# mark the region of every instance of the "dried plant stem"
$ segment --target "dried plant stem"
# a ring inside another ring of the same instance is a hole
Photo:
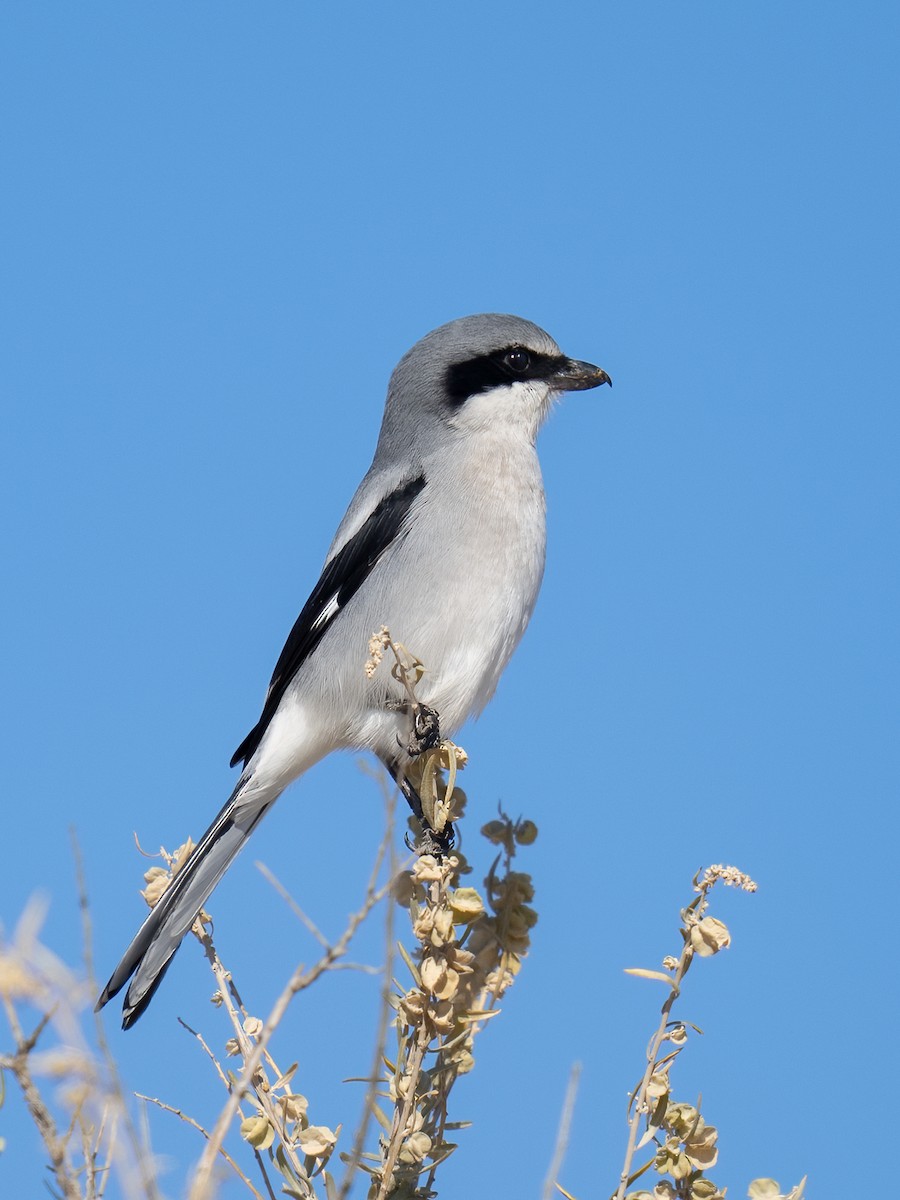
[[[344,933],[310,969],[299,965],[276,1000],[257,1039],[249,1039],[237,1019],[235,1026],[244,1061],[243,1068],[211,1132],[191,1185],[189,1200],[207,1200],[211,1196],[212,1174],[215,1161],[242,1100],[252,1088],[252,1081],[265,1055],[272,1036],[280,1024],[294,996],[311,985],[338,960],[346,954],[356,930],[372,909],[387,894],[387,886],[376,889],[375,884],[386,850],[386,838],[380,846],[363,905],[350,919]],[[217,976],[224,1001],[227,1005],[230,982],[219,962]],[[278,1114],[265,1112],[277,1129],[280,1124]],[[295,1163],[302,1179],[303,1168],[295,1158],[291,1165]],[[212,964],[216,971],[217,958]]]
[[[568,1145],[581,1071],[581,1063],[574,1063],[570,1073],[560,1119],[552,1158],[543,1187],[542,1200],[552,1200],[557,1179],[560,1174]]]
[[[230,1019],[239,1045],[244,1066],[239,1084],[232,1089],[226,1109],[235,1101],[231,1120],[240,1109],[241,1100],[252,1089],[252,1081],[264,1057],[268,1040],[265,1028],[257,1042],[250,1038],[244,1030],[242,1018],[246,1016],[230,976],[222,964],[208,935],[205,931],[201,939],[215,975],[222,1001]],[[275,1129],[281,1129],[282,1121],[273,1097],[268,1090],[256,1088],[254,1092],[257,1100],[269,1122]],[[304,1168],[293,1147],[287,1139],[282,1139],[284,1155],[299,1178],[304,1178]],[[223,1136],[218,1146],[222,1150]],[[212,1143],[212,1138],[208,1138],[208,1148]],[[213,1132],[213,1138],[218,1127],[218,1123]]]
[[[680,983],[692,957],[688,942],[679,961],[673,980],[671,990],[661,1009],[661,1019],[647,1050],[647,1064],[643,1077],[635,1094],[628,1120],[629,1133],[625,1157],[619,1183],[613,1200],[624,1200],[627,1188],[631,1180],[631,1172],[638,1139],[641,1117],[646,1110],[648,1089],[657,1061],[657,1057],[661,1046],[666,1037],[670,1011],[680,992]]]
[[[313,937],[317,940],[324,950],[328,951],[329,945],[328,940],[281,882],[264,863],[258,861],[254,864],[266,880],[288,905],[293,913],[304,925]]]
[[[110,1101],[114,1105],[116,1125],[124,1128],[131,1147],[132,1159],[139,1177],[141,1193],[149,1200],[160,1200],[149,1145],[146,1139],[142,1139],[125,1098],[116,1060],[109,1045],[104,1024],[99,1012],[94,1013],[94,1028],[96,1040],[105,1070]],[[86,972],[93,994],[97,993],[98,988],[93,955],[93,933],[83,860],[75,829],[70,828],[70,838],[74,862],[82,929],[82,952]],[[110,1135],[107,1168],[115,1155],[115,1139]],[[97,1146],[101,1142],[98,1133]]]
[[[376,1102],[381,1070],[385,1052],[389,1024],[393,1011],[389,1002],[395,957],[394,940],[394,905],[390,903],[386,906],[385,929],[385,948],[384,981],[382,989],[380,1014],[371,1069],[362,1111],[350,1153],[346,1160],[346,1167],[338,1192],[338,1200],[346,1200],[363,1155],[368,1129]],[[394,798],[391,794],[387,799],[388,824],[393,829]],[[393,879],[397,869],[396,857],[392,847],[389,877]]]
[[[501,810],[500,819],[487,824],[481,832],[495,845],[510,845],[507,854],[498,854],[485,880],[486,899],[474,887],[458,885],[462,860],[454,854],[440,859],[428,852],[417,859],[408,877],[409,893],[403,892],[418,945],[413,955],[399,948],[414,985],[405,990],[398,983],[395,1024],[399,1048],[394,1062],[385,1061],[387,1094],[392,1103],[392,1117],[381,1121],[387,1133],[380,1138],[380,1165],[373,1171],[372,1200],[432,1195],[437,1168],[457,1147],[446,1139],[449,1095],[459,1075],[470,1072],[474,1064],[472,1048],[480,1028],[500,1010],[488,1007],[511,986],[529,947],[529,932],[538,916],[529,905],[535,890],[528,874],[508,870],[516,845],[531,843],[538,832],[530,822],[512,820]],[[466,797],[456,788],[447,802],[456,819],[461,815]],[[431,753],[446,754],[447,742]],[[443,783],[435,770],[433,781],[443,789]],[[496,868],[502,858],[505,869],[499,877]],[[436,1055],[433,1064],[425,1065],[429,1054]]]
[[[395,1113],[380,1184],[376,1200],[387,1200],[393,1185],[393,1175],[401,1145],[407,1133],[416,1100],[416,1091],[425,1054],[431,1042],[431,1035],[424,1025],[419,1027],[417,1038],[409,1058],[407,1070],[404,1075],[407,1085],[407,1089],[399,1116]]]
[[[214,1054],[201,1034],[195,1030],[186,1022],[182,1018],[178,1017],[177,1019],[180,1025],[189,1033],[195,1037],[203,1050],[209,1058],[220,1080],[227,1090],[231,1086],[230,1082]]]
[[[52,1013],[45,1014],[31,1035],[25,1038],[15,1008],[5,996],[3,1002],[16,1045],[15,1053],[4,1057],[2,1064],[11,1074],[21,1089],[26,1106],[46,1148],[51,1167],[65,1200],[81,1200],[81,1192],[66,1157],[64,1140],[59,1136],[55,1122],[31,1076],[28,1059],[51,1018]]]
[[[624,1200],[627,1188],[652,1165],[660,1175],[671,1175],[672,1182],[664,1181],[671,1194],[687,1194],[681,1186],[684,1180],[692,1195],[719,1197],[723,1194],[704,1173],[708,1166],[715,1166],[717,1129],[703,1120],[698,1107],[671,1101],[669,1070],[685,1043],[685,1027],[668,1019],[695,954],[706,959],[728,946],[731,940],[727,927],[720,920],[707,915],[710,891],[717,882],[749,892],[757,891],[757,883],[736,867],[716,864],[696,874],[693,880],[694,899],[680,912],[683,944],[679,957],[667,956],[663,961],[664,972],[630,967],[629,974],[665,983],[670,989],[661,1009],[660,1021],[648,1046],[646,1067],[641,1080],[630,1099],[628,1110],[628,1139],[623,1168],[612,1200]],[[652,1139],[656,1149],[651,1161],[633,1172],[635,1152]],[[660,1053],[665,1041],[670,1041],[673,1047],[662,1059]],[[639,1140],[641,1120],[646,1118],[646,1130]]]

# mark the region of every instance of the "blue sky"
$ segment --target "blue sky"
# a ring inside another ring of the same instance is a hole
[[[617,4],[175,4],[14,5],[0,15],[0,197],[5,448],[3,478],[4,862],[0,917],[8,929],[33,891],[50,895],[47,942],[75,963],[80,938],[69,827],[83,848],[101,972],[113,965],[142,914],[132,830],[148,848],[198,835],[231,789],[228,756],[255,720],[270,670],[374,445],[387,377],[398,356],[433,325],[472,311],[513,311],[545,325],[569,353],[604,365],[616,387],[566,398],[542,436],[551,544],[538,613],[489,710],[464,736],[473,827],[502,803],[541,826],[530,857],[541,916],[528,966],[481,1044],[476,1074],[459,1089],[454,1116],[475,1121],[444,1173],[442,1195],[538,1195],[571,1062],[585,1066],[563,1183],[580,1198],[609,1194],[622,1161],[625,1107],[662,996],[621,972],[677,950],[677,912],[699,865],[733,861],[759,881],[757,896],[721,895],[713,909],[734,932],[732,951],[691,972],[681,1013],[707,1031],[680,1059],[677,1089],[721,1129],[720,1180],[739,1198],[754,1175],[811,1179],[812,1196],[844,1196],[859,1188],[861,1144],[845,1119],[881,1102],[894,1053],[898,669],[897,154],[897,6],[891,3]],[[213,900],[222,952],[261,1012],[308,945],[252,863],[262,858],[332,935],[355,905],[382,823],[377,789],[348,756],[320,764],[283,799]],[[221,1096],[175,1015],[217,1034],[205,963],[189,946],[132,1034],[107,1025],[127,1083],[212,1121]],[[372,1040],[374,983],[342,974],[296,1008],[283,1037],[322,1123],[353,1122]],[[2,1194],[37,1196],[42,1175],[35,1137],[12,1094],[0,1114]],[[151,1115],[168,1195],[179,1196],[198,1143],[173,1117]],[[379,929],[359,954],[378,954]]]

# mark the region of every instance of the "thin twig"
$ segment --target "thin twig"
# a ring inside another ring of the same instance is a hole
[[[690,943],[687,941],[672,982],[672,988],[662,1007],[660,1021],[647,1050],[647,1065],[643,1076],[634,1096],[632,1111],[629,1117],[629,1134],[625,1158],[618,1186],[613,1200],[623,1200],[631,1178],[631,1171],[637,1142],[641,1116],[646,1109],[647,1090],[656,1065],[656,1057],[667,1033],[669,1014],[674,1003],[680,993],[681,980],[690,962]]]
[[[81,1200],[81,1191],[67,1161],[65,1143],[59,1136],[55,1122],[31,1076],[28,1058],[51,1018],[51,1013],[45,1014],[32,1034],[23,1038],[22,1028],[12,1002],[4,995],[3,1002],[16,1044],[16,1049],[13,1055],[7,1057],[5,1065],[19,1086],[27,1108],[46,1148],[51,1167],[65,1200]]]
[[[376,1200],[386,1200],[393,1182],[393,1174],[399,1152],[407,1131],[416,1101],[416,1090],[425,1054],[431,1041],[431,1035],[423,1024],[417,1031],[417,1040],[408,1061],[408,1070],[403,1074],[408,1086],[399,1115],[396,1110],[387,1153],[381,1173],[381,1179]]]
[[[385,961],[383,971],[384,980],[381,993],[381,1006],[372,1065],[360,1119],[350,1154],[346,1160],[346,1168],[338,1192],[338,1200],[346,1200],[363,1155],[367,1135],[377,1097],[390,1020],[393,1011],[389,1002],[392,989],[393,968],[396,955],[394,937],[394,905],[389,901],[386,907],[385,930]],[[397,857],[394,848],[393,837],[397,790],[385,788],[386,818],[386,835],[390,849],[389,878],[393,879],[397,869]]]
[[[265,1185],[270,1200],[277,1200],[266,1166],[265,1162],[260,1151],[254,1147],[254,1155]]]
[[[415,1042],[406,1060],[406,1066],[402,1074],[405,1087],[401,1105],[395,1105],[392,1127],[382,1168],[377,1200],[386,1200],[392,1187],[394,1171],[402,1144],[408,1133],[411,1118],[416,1104],[418,1083],[425,1055],[432,1041],[432,1032],[424,1020],[417,1028]],[[429,885],[430,903],[436,910],[441,898],[443,885],[436,879]]]
[[[200,1033],[187,1024],[182,1018],[178,1017],[177,1019],[179,1023],[185,1030],[196,1038],[202,1048],[213,1064],[215,1070],[226,1090],[230,1090],[231,1086],[231,1082],[224,1072],[218,1060]]]
[[[105,1140],[106,1146],[106,1155],[103,1164],[99,1169],[100,1181],[97,1191],[98,1200],[102,1198],[110,1175],[116,1143],[116,1128],[118,1120],[121,1115],[118,1106],[108,1099],[103,1111],[102,1118],[96,1134],[94,1149],[95,1158],[99,1155]],[[108,1120],[112,1127],[107,1135],[106,1128]]]
[[[343,934],[318,962],[306,971],[301,963],[295,970],[282,992],[277,998],[258,1038],[250,1045],[238,1022],[236,1029],[239,1043],[245,1051],[243,1070],[217,1120],[196,1171],[189,1195],[189,1200],[207,1200],[211,1193],[212,1166],[242,1099],[251,1090],[253,1078],[267,1050],[268,1044],[274,1032],[280,1024],[294,996],[311,985],[339,959],[344,956],[359,926],[373,908],[387,894],[390,884],[376,890],[375,885],[387,848],[387,842],[384,838],[380,844],[362,908],[351,917]],[[227,987],[227,982],[223,977],[219,987]],[[285,1144],[285,1150],[290,1154],[290,1147]]]
[[[137,1170],[141,1189],[148,1200],[161,1200],[152,1164],[153,1160],[148,1141],[142,1139],[126,1101],[116,1061],[107,1040],[103,1021],[99,1012],[94,1013],[95,1036],[106,1075],[106,1087],[109,1100],[115,1107],[116,1121],[123,1124]],[[82,929],[82,953],[86,974],[94,995],[98,991],[93,952],[93,935],[83,858],[74,828],[69,829],[76,874],[76,881]],[[110,1135],[107,1168],[115,1155],[115,1141]]]
[[[194,1119],[181,1110],[162,1101],[158,1098],[139,1093],[135,1093],[136,1098],[156,1106],[163,1110],[173,1114],[199,1132],[209,1142],[210,1133]],[[264,1200],[263,1196],[255,1187],[236,1162],[224,1148],[220,1147],[219,1152],[241,1180],[258,1200]]]
[[[261,1043],[250,1038],[244,1029],[242,1019],[247,1015],[230,975],[222,964],[209,933],[205,929],[201,940],[215,975],[223,1002],[232,1024],[245,1067],[241,1076],[241,1083],[245,1078],[247,1082],[243,1088],[233,1085],[229,1087],[230,1095],[226,1107],[233,1105],[232,1118],[240,1109],[240,1104],[252,1087],[252,1081],[263,1057],[263,1052],[255,1053]],[[253,1088],[257,1101],[273,1129],[283,1132],[283,1124],[274,1099],[268,1090]],[[304,1167],[289,1139],[281,1137],[282,1147],[291,1167],[301,1179],[305,1177]],[[247,1070],[247,1065],[251,1059],[255,1059],[252,1070]],[[235,997],[240,1009],[240,1014],[235,1006]],[[218,1123],[213,1132],[213,1138],[218,1127]],[[224,1135],[219,1143],[220,1148],[224,1139]]]
[[[262,875],[288,905],[293,913],[303,924],[324,950],[328,950],[330,944],[325,936],[318,928],[312,920],[301,908],[289,891],[266,865],[260,861],[256,861],[255,865]]]
[[[222,1001],[228,1012],[240,1041],[243,1034],[243,1024],[250,1016],[231,973],[224,968],[214,943],[211,929],[203,928],[201,923],[202,932],[199,939],[215,972],[217,963],[222,972],[216,976],[220,985],[219,989],[222,996]],[[265,1061],[276,1074],[281,1074],[270,1054],[266,1052]],[[228,997],[232,998],[240,1014],[239,1020],[232,1005],[228,1002]],[[223,978],[226,982],[225,987],[221,986]]]
[[[629,1184],[633,1181],[632,1168],[641,1118],[648,1108],[647,1101],[648,1090],[654,1071],[658,1069],[657,1056],[661,1046],[668,1034],[669,1014],[680,993],[681,983],[693,960],[693,950],[689,934],[685,927],[682,931],[684,942],[681,954],[671,979],[671,989],[661,1009],[660,1021],[647,1050],[647,1064],[641,1081],[632,1097],[628,1121],[629,1133],[624,1163],[617,1189],[612,1200],[623,1200]],[[698,895],[682,912],[682,918],[686,921],[690,913],[699,920],[708,905],[708,891],[713,886],[716,876],[707,872],[707,876],[698,887],[694,881]]]
[[[544,1184],[541,1200],[552,1200],[555,1190],[555,1186],[562,1167],[568,1145],[581,1071],[581,1064],[576,1062],[572,1066],[562,1109],[552,1158]]]

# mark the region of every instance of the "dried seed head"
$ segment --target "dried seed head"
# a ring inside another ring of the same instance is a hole
[[[432,1139],[427,1133],[420,1131],[412,1134],[402,1142],[398,1157],[401,1161],[408,1164],[422,1162],[432,1148]]]
[[[240,1130],[241,1137],[257,1150],[267,1149],[273,1144],[275,1131],[264,1116],[258,1115],[246,1119],[241,1123]]]
[[[473,887],[462,887],[454,890],[450,896],[450,902],[451,910],[455,919],[462,924],[467,924],[475,920],[484,913],[484,902],[478,891]]]
[[[306,1116],[308,1108],[308,1101],[306,1097],[301,1094],[296,1093],[293,1093],[278,1097],[277,1101],[283,1112],[286,1120],[296,1121]]]
[[[700,956],[712,956],[730,945],[731,941],[730,933],[724,923],[713,917],[707,915],[690,928],[690,940],[692,948]]]
[[[750,876],[733,866],[715,864],[707,868],[696,890],[705,890],[720,879],[726,886],[738,887],[748,892],[755,892],[759,886]]]
[[[522,820],[515,826],[515,839],[518,844],[525,846],[533,844],[538,836],[538,828],[535,823],[529,820]]]
[[[304,1154],[316,1157],[320,1157],[331,1152],[337,1140],[337,1136],[329,1127],[314,1125],[310,1125],[299,1133],[297,1137],[297,1143]]]

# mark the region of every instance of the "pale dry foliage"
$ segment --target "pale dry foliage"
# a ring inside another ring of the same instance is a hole
[[[501,813],[480,830],[494,850],[481,888],[464,881],[472,869],[459,849],[442,857],[422,851],[400,870],[394,858],[393,798],[388,796],[386,830],[361,902],[337,941],[326,939],[276,879],[270,878],[320,945],[320,957],[311,965],[298,964],[264,1018],[250,1008],[214,946],[211,918],[203,911],[193,929],[215,978],[214,1004],[226,1021],[227,1035],[206,1035],[183,1024],[224,1089],[222,1109],[208,1128],[168,1098],[137,1096],[193,1127],[205,1144],[188,1186],[189,1200],[213,1200],[227,1171],[257,1200],[273,1200],[277,1193],[305,1200],[347,1200],[356,1181],[364,1181],[368,1200],[419,1200],[436,1195],[439,1167],[457,1147],[456,1134],[467,1123],[450,1119],[451,1092],[458,1077],[473,1071],[475,1043],[521,970],[537,918],[531,876],[515,868],[516,855],[538,836],[534,823]],[[74,972],[40,942],[41,906],[29,906],[10,939],[0,940],[0,997],[12,1038],[12,1049],[0,1055],[0,1105],[6,1075],[16,1083],[44,1145],[55,1193],[67,1200],[100,1200],[110,1180],[127,1200],[160,1200],[158,1176],[145,1125],[134,1123],[99,1021],[90,1040],[84,1017],[97,990],[91,963],[88,913],[82,885],[86,971]],[[631,969],[631,974],[666,984],[668,991],[642,1076],[630,1097],[626,1157],[612,1200],[720,1200],[726,1194],[707,1175],[718,1159],[717,1132],[694,1106],[673,1099],[669,1074],[688,1037],[688,1025],[669,1016],[693,958],[713,956],[731,942],[727,928],[708,912],[710,891],[717,882],[751,891],[757,886],[736,868],[716,866],[694,879],[695,897],[681,913],[681,950],[657,970]],[[291,1003],[325,974],[342,966],[359,925],[384,902],[385,956],[379,1029],[370,1067],[360,1075],[366,1094],[352,1137],[312,1119],[312,1101],[298,1087],[299,1066],[272,1046]],[[426,816],[436,834],[463,817],[466,799],[456,782],[466,754],[446,740],[416,759],[416,782]],[[408,690],[411,722],[419,717],[414,691],[424,668],[383,630],[370,644],[370,665],[391,650],[395,675]],[[558,1182],[566,1151],[578,1079],[577,1066],[572,1075],[542,1196],[572,1196]],[[145,872],[144,899],[153,908],[194,847],[190,840]],[[784,1196],[772,1179],[756,1179],[747,1194],[754,1200],[801,1200],[805,1181]],[[395,941],[394,922],[398,905],[409,917],[411,942]],[[627,1190],[651,1169],[659,1178],[650,1190]],[[649,1146],[649,1158],[635,1169],[635,1156]]]
[[[708,1174],[718,1161],[718,1129],[704,1120],[698,1106],[673,1099],[671,1075],[674,1064],[687,1045],[690,1030],[699,1034],[697,1027],[671,1017],[670,1013],[681,993],[683,981],[695,957],[710,958],[731,945],[731,934],[723,922],[709,913],[710,893],[717,882],[753,894],[758,884],[736,867],[716,864],[697,874],[693,880],[694,899],[680,912],[681,953],[664,957],[661,970],[629,968],[627,974],[665,984],[668,989],[658,1025],[649,1043],[643,1075],[630,1096],[627,1114],[628,1138],[624,1162],[612,1200],[725,1200],[726,1188],[720,1188]],[[756,1179],[747,1191],[752,1200],[802,1200],[805,1179],[784,1197],[773,1180]],[[660,1177],[651,1190],[627,1190],[651,1169]],[[633,1166],[637,1152],[651,1146],[650,1156],[638,1167]]]
[[[0,1000],[8,1025],[13,1048],[0,1054],[0,1105],[7,1099],[7,1079],[16,1084],[42,1141],[53,1182],[52,1193],[68,1200],[99,1200],[114,1173],[120,1195],[137,1200],[159,1200],[155,1166],[145,1132],[136,1126],[100,1025],[92,1041],[86,1032],[84,1017],[97,992],[91,965],[88,914],[82,886],[81,902],[85,934],[85,967],[74,971],[40,940],[47,904],[36,898],[26,908],[10,937],[0,931]]]
[[[206,1143],[188,1191],[192,1200],[215,1196],[221,1178],[215,1164],[223,1163],[255,1198],[280,1194],[334,1200],[348,1195],[356,1174],[369,1176],[368,1195],[379,1200],[428,1195],[440,1163],[456,1148],[449,1136],[462,1125],[448,1120],[448,1104],[455,1079],[472,1070],[474,1040],[498,1010],[497,1003],[518,975],[535,918],[531,878],[511,868],[516,849],[535,840],[535,826],[501,815],[482,830],[496,850],[482,891],[458,881],[470,868],[458,852],[441,861],[428,854],[378,884],[393,832],[390,822],[362,903],[337,941],[329,944],[304,916],[322,943],[322,955],[309,967],[298,965],[264,1020],[250,1012],[213,942],[211,918],[203,912],[193,930],[205,953],[217,985],[212,1001],[226,1016],[230,1034],[219,1052],[211,1039],[186,1025],[227,1093],[218,1119],[208,1128],[165,1098],[137,1096],[194,1127]],[[159,1194],[150,1146],[128,1123],[127,1111],[105,1043],[94,1052],[81,1025],[97,986],[64,965],[38,941],[41,913],[28,910],[11,940],[0,947],[0,992],[15,1045],[0,1065],[18,1083],[43,1141],[59,1193],[67,1200],[99,1200],[114,1170],[126,1195],[155,1197]],[[400,904],[410,916],[414,945],[389,956],[379,1045],[368,1076],[364,1115],[341,1160],[343,1179],[331,1167],[341,1129],[312,1123],[309,1100],[296,1088],[297,1062],[282,1069],[269,1046],[292,1000],[343,959],[362,920],[389,894],[388,915]],[[145,872],[145,899],[155,904],[189,852],[185,845]],[[459,788],[448,790],[440,770],[426,767],[448,813],[461,817],[466,799]],[[35,1077],[63,1084],[49,1101],[35,1083]],[[23,1031],[22,1008],[43,1014],[29,1033]],[[235,1126],[250,1158],[225,1141]],[[457,752],[446,745],[433,753],[442,762]],[[408,976],[406,983],[389,982],[396,965]],[[40,1050],[52,1030],[55,1047]],[[379,1135],[369,1147],[372,1118]]]

